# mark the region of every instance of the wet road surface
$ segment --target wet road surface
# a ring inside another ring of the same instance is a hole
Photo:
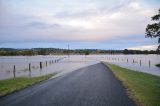
[[[98,64],[93,65],[79,69],[68,74],[44,81],[40,83],[17,92],[4,97],[0,98],[0,106],[135,106],[134,102],[128,97],[125,88],[122,86],[120,81],[115,78],[111,71],[102,64],[98,62]]]

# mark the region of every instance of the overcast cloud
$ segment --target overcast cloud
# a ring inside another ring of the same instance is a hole
[[[112,49],[118,49],[114,43],[118,45],[117,43],[117,39],[120,40],[125,39],[129,41],[134,40],[133,36],[140,36],[134,42],[127,47],[125,45],[128,43],[121,45],[120,49],[133,47],[136,46],[154,45],[157,43],[156,40],[152,40],[153,42],[147,39],[143,38],[145,34],[145,28],[148,23],[150,23],[150,17],[154,15],[157,11],[160,4],[160,0],[68,0],[23,0],[0,0],[0,47],[9,47],[9,44],[17,42],[18,43],[28,42],[32,43],[39,42],[45,43],[50,42],[56,42],[58,41],[62,43],[75,42],[79,42],[78,48],[80,48],[81,43],[86,42],[92,42],[92,44],[86,45],[89,49],[93,45],[93,41],[100,46],[107,44],[108,45],[108,41],[114,41],[110,45],[114,44]],[[108,48],[104,47],[104,49],[110,49]],[[130,37],[133,39],[128,39]],[[18,47],[17,45],[14,47]]]

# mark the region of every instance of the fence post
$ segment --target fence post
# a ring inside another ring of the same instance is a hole
[[[127,58],[127,62],[128,64],[128,60]]]
[[[13,71],[14,79],[16,76],[16,68],[14,64]]]
[[[149,59],[149,66],[150,68],[150,64],[151,64]]]
[[[40,62],[40,69],[42,69],[42,62]]]
[[[46,62],[46,68],[47,66],[47,60]]]
[[[134,63],[134,58],[133,60],[133,65]]]
[[[140,61],[140,67],[141,65],[141,59]]]
[[[29,62],[29,71],[31,71],[31,64]]]
[[[29,77],[31,77],[31,64],[29,62]]]

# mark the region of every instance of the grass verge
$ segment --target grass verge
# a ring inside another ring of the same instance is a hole
[[[127,90],[129,96],[136,102],[138,106],[160,106],[160,77],[156,76],[141,72],[134,71],[129,69],[123,68],[112,64],[104,63],[104,64],[108,66],[114,74],[123,84]]]
[[[48,79],[54,75],[56,74],[56,73],[54,74],[50,74],[42,76],[29,78],[24,77],[12,78],[13,79],[0,80],[0,97],[4,96],[11,93],[19,90],[32,85],[41,81]]]

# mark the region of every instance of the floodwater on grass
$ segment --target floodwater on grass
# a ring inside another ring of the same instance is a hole
[[[160,63],[160,55],[103,55],[103,57],[101,57],[102,60],[107,62],[110,63],[118,65],[122,67],[123,67],[137,71],[143,72],[155,75],[160,76],[160,68],[156,66],[155,65]]]
[[[69,72],[72,71],[76,70],[80,68],[94,64],[96,63],[93,61],[91,61],[87,62],[85,56],[80,55],[76,56],[74,55],[69,57],[65,55],[52,56],[48,55],[50,56],[1,56],[0,59],[0,79],[14,78],[14,74],[16,78],[17,77],[24,76],[29,77],[33,77],[47,74],[52,73],[59,73],[64,74]],[[40,62],[42,62],[42,68],[40,68]],[[14,71],[14,64],[15,66],[15,74]],[[29,63],[30,65],[30,72],[29,69]],[[60,61],[57,61],[58,60]]]
[[[14,78],[14,64],[15,66],[15,77],[23,76],[30,77],[38,76],[47,74],[55,72],[56,73],[60,73],[57,75],[62,75],[67,73],[78,69],[83,67],[95,64],[101,61],[105,61],[111,63],[116,64],[120,66],[135,70],[144,72],[160,76],[160,68],[159,68],[154,65],[160,63],[160,55],[90,55],[86,56],[82,55],[70,55],[69,57],[65,55],[50,55],[46,56],[1,56],[0,59],[0,79]],[[40,62],[42,62],[42,69],[40,69]],[[30,65],[30,72],[29,69],[29,63]],[[58,62],[56,61],[59,60]]]

